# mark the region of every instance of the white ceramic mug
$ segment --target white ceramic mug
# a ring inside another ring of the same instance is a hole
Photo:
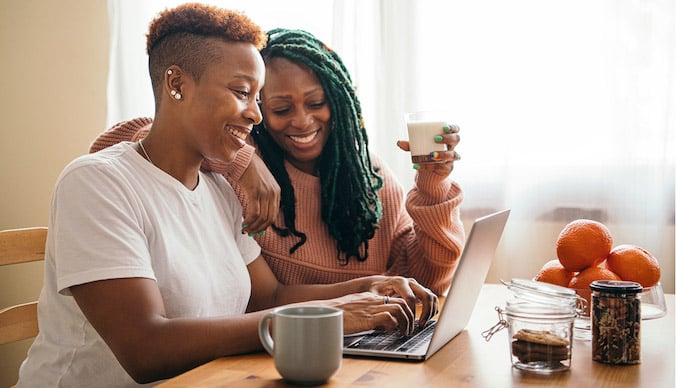
[[[265,314],[259,323],[259,337],[265,349],[274,358],[276,369],[284,379],[292,383],[309,384],[320,384],[326,381],[340,369],[342,362],[343,334],[343,315],[342,310],[329,307],[311,306],[298,306],[294,307],[281,307]]]
[[[430,162],[436,162],[430,157],[430,153],[434,151],[447,151],[447,145],[442,143],[437,143],[433,140],[435,136],[444,134],[443,126],[448,125],[446,113],[437,111],[420,111],[405,114],[405,120],[407,127],[411,154],[413,163]]]

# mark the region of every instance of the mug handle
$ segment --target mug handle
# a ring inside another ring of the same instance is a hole
[[[268,312],[263,316],[259,322],[258,331],[259,337],[264,348],[269,354],[274,356],[274,341],[271,336],[270,331],[270,322],[274,315],[274,312]]]

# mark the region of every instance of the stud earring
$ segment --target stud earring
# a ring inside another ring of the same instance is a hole
[[[168,75],[172,75],[173,73],[174,72],[170,69],[166,71],[168,72],[167,73]]]
[[[181,96],[180,92],[179,94],[176,90],[171,90],[170,93],[176,100],[180,100],[182,96]]]

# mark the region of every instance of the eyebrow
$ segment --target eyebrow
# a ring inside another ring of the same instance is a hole
[[[312,89],[308,91],[303,94],[304,97],[308,97],[308,96],[316,93],[320,93],[324,95],[322,96],[325,97],[325,94],[323,89],[320,85],[319,87]],[[291,99],[291,95],[289,94],[285,94],[287,95],[276,95],[269,98],[269,99],[273,100],[274,99]]]
[[[248,74],[243,73],[239,73],[234,75],[235,78],[239,78],[244,79],[251,82],[258,82],[258,80],[254,77]]]

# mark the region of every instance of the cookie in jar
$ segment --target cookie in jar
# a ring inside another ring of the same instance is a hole
[[[522,279],[512,279],[510,283],[502,282],[515,294],[514,298],[507,300],[505,308],[495,307],[499,317],[499,323],[482,333],[487,342],[492,335],[504,328],[508,329],[509,350],[513,368],[539,374],[547,374],[569,370],[571,366],[572,346],[574,321],[579,313],[579,298],[574,290],[547,283]]]

